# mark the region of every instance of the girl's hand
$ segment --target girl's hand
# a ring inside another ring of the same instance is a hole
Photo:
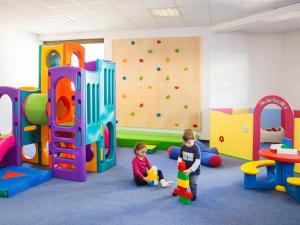
[[[182,171],[186,174],[184,175],[190,175],[191,172],[192,174],[192,169],[190,167],[189,169]]]
[[[149,184],[151,181],[146,177],[144,177],[143,180]]]

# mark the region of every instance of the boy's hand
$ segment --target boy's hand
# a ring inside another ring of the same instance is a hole
[[[186,174],[184,175],[191,175],[189,174],[193,172],[192,169],[189,168],[189,169],[182,171]]]
[[[143,180],[149,184],[151,181],[146,177],[144,177]]]

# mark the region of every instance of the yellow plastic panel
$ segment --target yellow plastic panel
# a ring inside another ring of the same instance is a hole
[[[48,91],[48,73],[47,58],[50,53],[54,51],[56,51],[60,56],[60,65],[63,65],[63,56],[64,58],[63,51],[63,45],[55,45],[53,46],[44,46],[42,47],[41,60],[41,93],[47,93]]]
[[[93,159],[90,161],[86,163],[86,170],[89,172],[97,172],[97,144],[95,143],[93,143],[91,144],[93,149],[94,155]]]
[[[19,88],[21,90],[31,91],[35,91],[38,89],[35,87],[28,86],[24,86]]]
[[[216,111],[211,111],[210,116],[210,147],[216,147],[220,153],[239,158],[248,160],[252,160],[253,142],[253,114],[227,114]]]
[[[289,177],[287,180],[288,183],[295,186],[300,186],[300,178],[296,177]]]
[[[41,144],[42,160],[42,165],[47,166],[49,166],[49,153],[47,148],[48,140],[48,126],[46,125],[42,125],[41,128]]]
[[[146,147],[148,150],[152,150],[156,148],[158,146],[154,145],[146,145]]]
[[[287,192],[285,186],[280,185],[276,185],[275,187],[275,191],[276,190],[280,192]]]
[[[32,131],[36,130],[37,128],[37,126],[35,125],[28,125],[30,126],[25,126],[24,129],[25,132]]]
[[[250,113],[249,108],[233,108],[232,113],[233,114],[249,114]]]
[[[178,179],[177,184],[178,187],[187,188],[189,187],[189,180],[184,180]]]
[[[48,93],[48,73],[47,58],[49,54],[53,51],[56,51],[60,56],[60,65],[63,65],[63,57],[64,59],[63,50],[63,44],[59,45],[47,46],[42,46],[41,55],[41,83],[40,85],[41,89],[41,93]],[[41,128],[41,140],[42,146],[41,144],[42,156],[42,165],[48,166],[49,164],[49,155],[47,150],[46,147],[48,140],[48,126],[46,125],[42,125]]]
[[[300,118],[295,118],[294,121],[294,148],[298,150],[299,152],[300,148]],[[300,173],[300,163],[296,163],[295,165],[295,169],[293,170],[297,173]]]
[[[260,167],[271,166],[275,166],[275,161],[271,160],[258,160],[260,161],[255,161],[244,163],[241,167],[241,169],[244,173],[252,175],[255,175],[260,173],[259,169],[256,169]]]

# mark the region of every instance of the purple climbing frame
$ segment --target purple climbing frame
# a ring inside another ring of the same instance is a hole
[[[0,166],[2,167],[6,167],[11,165],[15,165],[19,166],[22,164],[21,147],[22,143],[22,139],[21,134],[22,136],[21,127],[21,109],[22,111],[21,102],[21,91],[18,89],[10,87],[9,87],[4,86],[0,87],[0,98],[4,95],[8,95],[10,98],[12,102],[12,114],[13,112],[12,119],[12,131],[15,136],[16,142],[15,146],[8,151],[5,156],[3,162]]]
[[[85,87],[84,76],[85,78],[84,70],[76,67],[63,66],[61,67],[56,67],[49,69],[50,87],[48,91],[48,101],[51,105],[51,114],[48,120],[48,125],[51,130],[51,142],[49,142],[49,148],[52,159],[52,171],[54,177],[64,179],[76,181],[86,181],[86,163],[85,118]],[[60,79],[65,77],[75,84],[75,119],[74,126],[63,126],[56,123],[56,87]],[[55,136],[56,132],[67,132],[75,134],[74,138],[66,138]],[[75,149],[67,148],[63,148],[56,146],[55,142],[61,142],[73,144],[75,145]],[[76,157],[73,159],[61,158],[60,153],[72,154]],[[74,170],[60,167],[61,163],[75,166]]]

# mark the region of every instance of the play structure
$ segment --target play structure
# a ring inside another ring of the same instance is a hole
[[[244,189],[259,189],[272,190],[274,189],[281,192],[286,192],[293,198],[300,203],[300,177],[294,177],[294,164],[300,161],[300,153],[296,149],[292,149],[292,139],[283,139],[282,145],[273,145],[268,149],[263,149],[259,150],[259,156],[260,156],[268,160],[259,160],[245,163],[241,167],[242,172],[244,172]],[[257,179],[257,175],[260,174],[259,167],[266,167],[267,173],[264,179]]]
[[[6,188],[1,180],[0,193],[6,191],[3,196],[18,192],[20,184],[30,187],[49,178],[48,174],[44,175],[44,171],[36,169],[42,173],[40,174],[22,166],[22,161],[49,167],[53,177],[76,181],[85,181],[87,171],[94,172],[102,172],[116,165],[116,129],[115,106],[115,66],[113,62],[100,60],[84,63],[84,49],[81,45],[74,43],[65,43],[60,45],[48,46],[40,46],[40,72],[39,87],[24,87],[20,88],[0,87],[0,97],[8,95],[12,103],[12,133],[0,136],[0,178],[8,181]],[[71,60],[74,56],[78,59],[79,65],[73,67]],[[18,177],[13,183],[11,177]],[[24,178],[21,182],[19,178]]]
[[[201,142],[197,140],[196,139],[195,143],[198,147],[201,153],[201,164],[205,166],[214,167],[218,167],[220,166],[222,162],[222,158],[221,158],[217,149],[218,148],[208,148]],[[177,160],[180,153],[180,147],[172,146],[170,148],[169,146],[168,152],[169,158],[176,160]]]
[[[292,146],[295,148],[300,149],[300,136],[299,132],[300,124],[300,110],[293,110],[286,100],[278,96],[270,95],[271,96],[266,96],[259,100],[254,109],[248,108],[242,109],[220,108],[212,109],[210,116],[210,146],[216,147],[220,153],[239,158],[249,160],[258,160],[259,156],[258,151],[263,148],[267,148],[274,143],[280,143],[282,138],[287,138],[292,140]],[[295,170],[296,172],[300,172],[300,167],[296,163]],[[269,108],[268,105],[275,105],[280,108]]]
[[[178,177],[177,186],[178,187],[173,190],[173,195],[178,196],[179,196],[179,201],[183,204],[188,205],[192,203],[191,200],[193,196],[193,194],[187,190],[189,187],[189,176],[184,173],[183,171],[186,170],[186,166],[184,162],[179,162],[178,165],[178,170],[177,179]]]

